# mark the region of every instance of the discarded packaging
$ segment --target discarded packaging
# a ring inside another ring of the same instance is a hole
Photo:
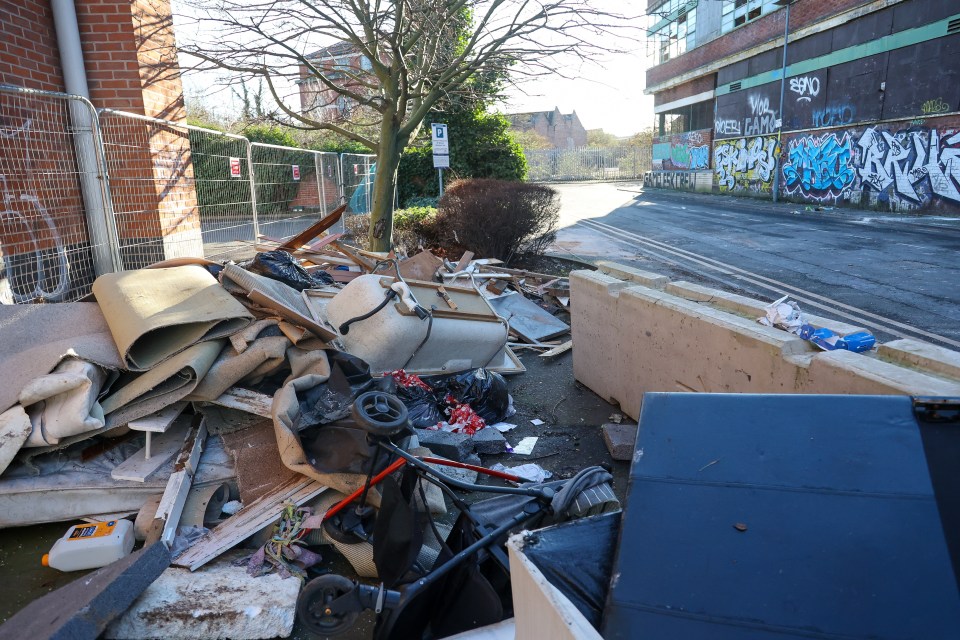
[[[818,328],[805,323],[801,328],[800,337],[811,342],[823,350],[828,351],[840,349],[859,353],[872,349],[876,343],[875,337],[868,332],[864,331],[855,332],[841,337],[833,331],[827,328]]]
[[[766,315],[758,319],[758,323],[768,326],[779,328],[799,335],[801,327],[805,322],[797,302],[788,299],[789,296],[784,296],[766,307]]]
[[[519,455],[530,455],[532,452],[539,438],[537,437],[524,437],[516,446],[508,447],[508,452]]]
[[[71,526],[64,536],[55,542],[50,552],[42,557],[42,564],[65,572],[101,568],[131,553],[134,545],[133,523],[125,519],[110,521]]]
[[[530,482],[540,483],[552,477],[553,473],[536,464],[537,463],[528,463],[511,467],[507,467],[499,462],[490,467],[490,470],[507,472],[513,474]]]

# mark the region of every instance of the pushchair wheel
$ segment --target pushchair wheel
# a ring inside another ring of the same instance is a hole
[[[353,627],[359,615],[359,611],[334,612],[330,607],[332,602],[357,588],[354,582],[344,576],[333,574],[327,574],[314,579],[305,585],[298,598],[297,605],[297,617],[311,632],[324,636],[341,634]]]
[[[401,432],[404,428],[408,419],[407,409],[400,399],[393,395],[377,391],[369,391],[358,395],[352,407],[353,417],[358,425],[373,436],[389,437]]]

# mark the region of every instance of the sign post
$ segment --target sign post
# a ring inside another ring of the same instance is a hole
[[[438,169],[439,189],[439,195],[443,196],[443,169],[450,167],[448,130],[446,124],[431,123],[432,137],[433,161],[434,167]]]

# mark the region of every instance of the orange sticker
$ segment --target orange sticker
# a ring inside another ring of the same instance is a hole
[[[68,539],[73,540],[86,539],[106,536],[112,533],[116,525],[116,521],[111,521],[107,522],[102,522],[83,525],[76,525],[70,533]]]

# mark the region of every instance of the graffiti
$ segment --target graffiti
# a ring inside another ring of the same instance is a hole
[[[936,129],[899,132],[895,135],[869,127],[863,133],[857,142],[860,152],[857,170],[863,188],[883,192],[892,187],[892,194],[916,204],[922,204],[934,195],[960,203],[960,192],[957,187],[960,182],[960,133],[947,132],[941,145],[941,136]]]
[[[848,134],[844,133],[839,140],[833,132],[822,136],[807,135],[791,140],[787,159],[783,167],[784,185],[785,191],[789,194],[817,200],[834,200],[840,197],[846,188],[852,184],[856,175],[852,165],[853,150]]]
[[[741,126],[739,121],[731,119],[717,119],[715,122],[715,130],[718,135],[741,135],[742,131]]]
[[[817,97],[820,92],[820,79],[814,76],[803,76],[790,79],[790,91],[797,94],[796,102],[811,102],[812,98]]]
[[[838,104],[836,105],[829,105],[822,109],[813,111],[812,116],[813,127],[818,128],[836,126],[852,123],[855,117],[855,108],[849,104]]]
[[[690,147],[690,169],[704,169],[708,168],[709,158],[709,145],[700,145],[702,146]]]
[[[932,100],[928,100],[921,105],[922,112],[926,115],[937,113],[945,112],[950,110],[949,105],[940,98]]]
[[[748,98],[752,116],[748,116],[744,121],[744,133],[748,136],[755,136],[772,133],[776,131],[777,123],[776,113],[770,109],[769,98],[765,96],[752,94]]]
[[[651,188],[666,188],[682,190],[688,190],[693,188],[694,184],[690,172],[678,171],[651,171],[644,174],[644,187]]]
[[[721,191],[749,190],[754,191],[769,191],[775,166],[777,150],[777,140],[773,137],[758,136],[751,139],[718,142],[714,149],[714,165],[719,186]]]
[[[660,137],[653,143],[653,169],[672,170],[703,169],[708,168],[710,135],[708,131],[694,131]]]
[[[69,258],[55,221],[36,194],[27,190],[16,192],[10,185],[6,175],[0,174],[0,223],[3,237],[7,239],[18,236],[28,238],[32,251],[24,250],[28,242],[14,242],[12,246],[2,246],[4,267],[14,303],[28,303],[40,300],[52,302],[62,301],[67,293],[70,285]],[[33,123],[33,119],[26,119],[20,127],[7,127],[0,121],[0,138],[10,140],[29,134]],[[26,167],[26,177],[32,181],[36,178],[28,160]],[[36,232],[35,223],[41,219],[47,231]],[[52,241],[53,249],[45,249],[42,245]],[[52,265],[53,275],[48,275]]]

